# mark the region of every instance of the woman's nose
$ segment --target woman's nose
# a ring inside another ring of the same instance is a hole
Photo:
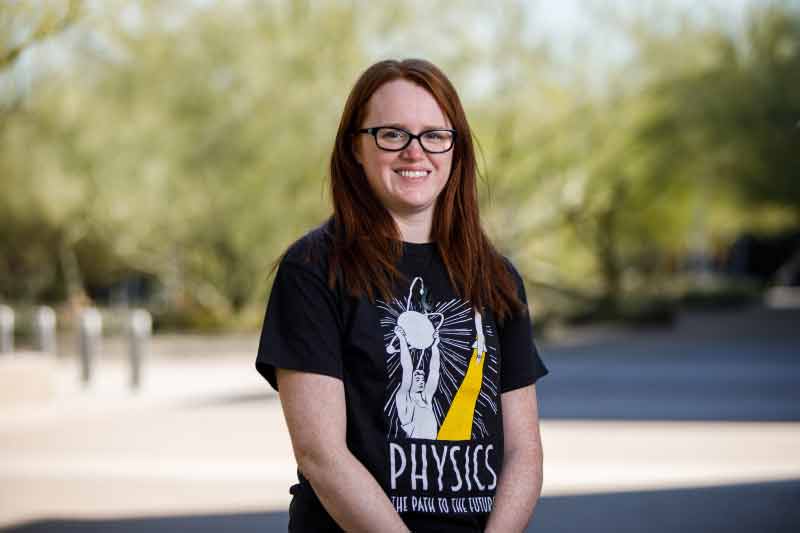
[[[424,151],[420,143],[420,139],[412,139],[408,146],[401,152],[402,156],[409,159],[418,159],[424,156]]]

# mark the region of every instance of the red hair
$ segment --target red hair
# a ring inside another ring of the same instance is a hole
[[[402,61],[386,60],[373,64],[359,77],[349,95],[340,122],[330,162],[330,183],[334,212],[334,232],[329,267],[329,284],[333,285],[340,274],[347,291],[357,297],[366,294],[371,301],[377,293],[384,299],[389,300],[393,283],[401,275],[395,266],[402,253],[401,237],[392,217],[373,191],[353,151],[353,132],[363,125],[368,103],[375,91],[385,83],[399,79],[409,80],[427,90],[434,98],[457,132],[450,175],[436,202],[430,237],[435,242],[455,291],[461,298],[470,300],[476,309],[490,308],[500,320],[523,308],[516,284],[505,261],[493,246],[480,225],[477,191],[477,167],[471,131],[457,92],[446,76],[430,62],[418,59],[407,59]]]

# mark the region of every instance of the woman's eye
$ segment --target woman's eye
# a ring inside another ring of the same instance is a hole
[[[388,130],[386,131],[381,132],[381,136],[383,139],[390,140],[396,140],[403,137],[403,133],[395,130]]]
[[[447,140],[451,137],[448,132],[443,132],[435,131],[433,132],[429,132],[424,135],[427,140],[439,142]]]

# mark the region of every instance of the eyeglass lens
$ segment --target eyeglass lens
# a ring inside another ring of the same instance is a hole
[[[404,148],[409,144],[410,136],[407,131],[393,128],[380,128],[376,133],[375,137],[379,147],[389,150],[399,150]],[[420,139],[423,149],[430,152],[441,152],[449,150],[453,142],[453,136],[452,132],[445,130],[430,130],[422,133]]]

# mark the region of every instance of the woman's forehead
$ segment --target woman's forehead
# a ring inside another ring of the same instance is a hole
[[[424,88],[419,85],[404,79],[400,79],[385,83],[375,91],[368,102],[365,120],[370,126],[381,125],[394,125],[425,129],[438,128],[450,128],[450,123],[434,97]]]

